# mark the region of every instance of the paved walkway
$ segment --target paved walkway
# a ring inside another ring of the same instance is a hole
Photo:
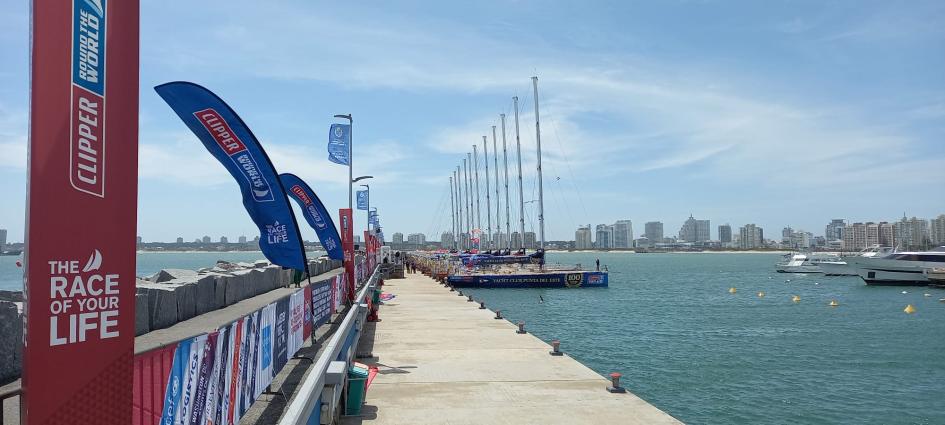
[[[373,352],[374,359],[365,363],[378,365],[380,370],[368,393],[362,416],[344,418],[342,424],[595,424],[679,424],[677,420],[630,393],[612,394],[606,391],[609,381],[567,355],[559,357],[549,356],[550,346],[530,334],[517,335],[515,325],[505,320],[495,320],[492,310],[479,310],[478,303],[470,302],[421,274],[408,274],[406,279],[386,280],[383,291],[397,296],[380,308],[381,323],[368,324],[359,352]]]

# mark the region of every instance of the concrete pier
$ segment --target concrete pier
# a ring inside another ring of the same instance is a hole
[[[471,302],[421,274],[408,274],[405,279],[385,280],[384,292],[395,294],[396,298],[382,305],[380,311],[381,322],[367,324],[358,352],[373,354],[374,358],[361,360],[379,367],[379,373],[369,389],[362,416],[343,418],[342,424],[592,424],[677,424],[681,422],[630,393],[610,393],[605,389],[611,382],[569,356],[550,356],[551,346],[530,334],[516,334],[517,326],[505,320],[496,320],[494,311],[479,308],[479,302]],[[632,390],[633,382],[623,382],[625,386]]]

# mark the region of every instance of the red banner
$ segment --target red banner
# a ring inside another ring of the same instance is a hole
[[[164,403],[165,393],[174,358],[174,354],[177,344],[173,344],[154,350],[136,355],[134,360],[133,397],[133,425],[156,425],[160,423]]]
[[[132,424],[132,366],[135,326],[135,248],[137,193],[139,1],[92,0],[67,2],[46,0],[32,0],[31,94],[26,244],[25,312],[25,338],[22,381],[21,420],[24,424],[68,423],[81,424]]]
[[[345,273],[347,277],[346,282],[346,300],[350,302],[354,301],[356,285],[354,258],[355,260],[353,220],[352,210],[348,208],[341,208],[339,212],[341,227],[341,231],[342,245],[344,253],[344,263]]]

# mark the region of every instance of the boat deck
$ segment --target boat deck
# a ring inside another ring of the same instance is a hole
[[[595,424],[677,424],[681,422],[630,393],[613,394],[606,391],[609,381],[567,355],[558,357],[549,355],[550,346],[530,334],[517,334],[515,325],[505,320],[495,320],[493,311],[478,309],[478,303],[471,302],[421,274],[407,274],[405,279],[385,281],[383,291],[397,296],[380,307],[381,322],[368,324],[358,352],[372,352],[375,357],[366,363],[379,366],[379,373],[369,389],[362,416],[346,417],[342,424]]]

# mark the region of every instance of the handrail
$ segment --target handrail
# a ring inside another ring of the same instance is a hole
[[[321,397],[324,386],[325,378],[329,365],[340,353],[348,334],[352,331],[356,318],[362,313],[360,305],[367,293],[375,287],[379,277],[379,268],[376,266],[368,281],[359,292],[356,299],[357,301],[349,310],[342,322],[338,331],[334,333],[315,363],[312,371],[301,384],[297,391],[297,395],[289,404],[279,422],[280,425],[305,425],[316,408],[320,408],[317,404]]]

